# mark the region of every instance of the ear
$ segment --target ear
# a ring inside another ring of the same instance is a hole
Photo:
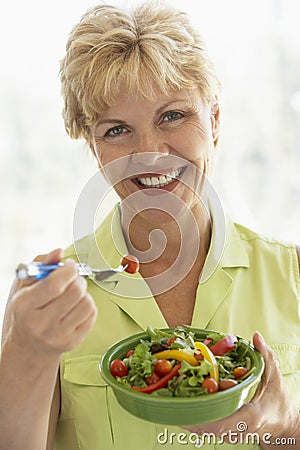
[[[220,109],[219,102],[217,97],[214,97],[211,104],[211,119],[212,133],[214,144],[215,148],[216,147],[218,142],[220,131]]]

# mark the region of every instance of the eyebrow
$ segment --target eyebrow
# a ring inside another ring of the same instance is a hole
[[[168,102],[167,102],[160,107],[157,111],[157,113],[160,113],[161,112],[166,108],[170,106],[174,103],[188,103],[186,102],[191,103],[186,99],[176,99],[172,100]]]
[[[128,123],[122,119],[114,118],[105,118],[103,119],[99,118],[95,125],[97,128],[99,125],[106,124],[116,124],[125,125]],[[190,105],[190,101],[187,99],[175,99],[165,103],[160,107],[158,109],[155,113],[156,114],[160,114],[164,109],[168,107],[174,103],[189,103]]]
[[[95,126],[97,127],[98,125],[105,124],[113,124],[117,123],[121,125],[125,125],[127,123],[124,120],[115,118],[116,119],[112,118],[111,119],[107,118],[108,119],[100,119],[96,122]]]

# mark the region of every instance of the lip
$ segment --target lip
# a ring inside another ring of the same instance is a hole
[[[143,172],[136,175],[135,174],[135,178],[158,177],[157,176],[169,174],[173,172],[173,171],[182,170],[182,169],[185,170],[186,166],[180,166],[180,167],[173,168],[175,167],[170,168],[156,169],[156,171],[154,172]]]
[[[182,166],[175,169],[174,168],[170,169],[160,169],[155,172],[142,173],[135,177],[130,179],[139,189],[139,190],[148,191],[144,193],[149,193],[150,195],[154,195],[160,192],[165,191],[172,191],[179,183],[182,176],[186,169],[186,166]],[[182,169],[182,173],[171,182],[162,187],[146,186],[140,184],[138,180],[138,178],[156,177],[162,175],[169,174],[179,169]]]

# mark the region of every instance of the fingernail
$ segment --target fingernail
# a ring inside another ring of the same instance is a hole
[[[67,263],[75,265],[77,263],[73,260],[75,259],[69,258],[68,257],[65,261],[65,263]]]
[[[265,343],[265,340],[262,334],[258,331],[256,331],[256,332],[262,341]]]

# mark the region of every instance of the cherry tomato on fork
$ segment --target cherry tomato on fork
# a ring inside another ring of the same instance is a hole
[[[125,270],[128,273],[133,274],[139,271],[139,261],[135,256],[131,255],[127,255],[122,258],[121,265],[124,266],[128,265]]]

